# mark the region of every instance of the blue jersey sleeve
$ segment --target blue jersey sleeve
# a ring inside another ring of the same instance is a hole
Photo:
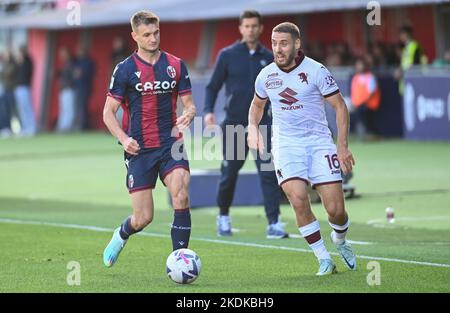
[[[187,68],[183,61],[180,61],[180,73],[179,90],[178,92],[180,96],[181,96],[192,93],[192,89],[190,80]]]
[[[126,94],[127,82],[127,76],[124,67],[123,63],[119,63],[115,68],[112,75],[107,95],[121,102],[124,98]]]

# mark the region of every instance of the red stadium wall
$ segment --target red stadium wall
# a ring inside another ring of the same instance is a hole
[[[216,30],[216,34],[214,40],[213,47],[211,55],[210,64],[214,64],[217,57],[218,52],[223,48],[233,43],[241,38],[238,28],[239,26],[239,22],[236,18],[231,20],[223,20],[217,22]]]
[[[410,23],[414,30],[414,37],[417,39],[424,49],[425,53],[431,62],[436,56],[436,46],[435,44],[436,40],[435,35],[436,31],[435,28],[433,10],[432,6],[418,6],[416,7],[411,7],[407,8],[407,17]]]
[[[309,42],[317,41],[326,45],[335,42],[347,42],[354,54],[360,54],[366,51],[364,36],[364,31],[366,20],[367,11],[363,10],[342,12],[332,12],[312,14],[307,14],[306,25],[301,30]],[[427,6],[413,6],[405,8],[390,8],[381,10],[381,25],[368,26],[368,30],[373,41],[378,41],[389,44],[394,44],[399,42],[398,29],[404,24],[408,24],[412,26],[414,30],[414,36],[424,48],[426,54],[430,60],[434,59],[436,55],[434,18],[433,13],[433,7],[429,5]]]
[[[328,12],[305,14],[304,25],[298,25],[304,40],[304,45],[318,42],[326,46],[333,43],[346,42],[351,48],[351,52],[358,55],[366,52],[364,33],[366,18],[368,11],[364,10],[354,10],[341,12]],[[436,54],[433,6],[416,6],[404,8],[390,8],[381,10],[381,25],[369,26],[369,31],[374,41],[380,41],[389,44],[398,43],[398,28],[405,23],[412,25],[414,29],[414,36],[424,48],[425,52],[430,60],[434,59]],[[215,63],[218,52],[224,47],[231,44],[241,38],[238,28],[239,21],[236,19],[218,21],[215,41],[213,45],[213,51],[210,62],[211,66]],[[264,32],[261,38],[262,43],[270,49],[270,31],[276,25],[284,21],[296,22],[296,16],[277,16],[264,18]]]
[[[42,61],[47,59],[47,49],[48,31],[44,30],[31,30],[28,35],[28,50],[31,58],[33,62],[33,73],[31,85],[32,101],[33,108],[35,113],[36,119],[37,121],[41,120],[39,114],[41,110],[42,105],[41,101],[44,89],[44,80],[46,72],[46,64]]]
[[[105,128],[102,118],[102,112],[105,101],[108,86],[114,65],[113,66],[111,57],[112,51],[112,42],[115,37],[122,37],[126,39],[130,36],[130,32],[129,27],[121,26],[115,27],[105,27],[93,29],[91,30],[90,51],[89,55],[95,65],[95,78],[93,82],[92,94],[89,100],[88,109],[90,120],[90,125],[95,128]],[[130,40],[130,51],[132,51],[133,47]]]
[[[320,42],[326,46],[333,43],[344,42],[349,44],[353,53],[360,54],[365,52],[364,28],[367,11],[363,10],[355,10],[342,12],[330,12],[307,14],[302,17],[302,25],[299,25],[305,44]],[[129,41],[130,53],[136,46],[130,35],[131,30],[129,24],[111,27],[102,27],[90,29],[91,43],[90,55],[96,66],[96,72],[94,81],[93,92],[89,105],[92,126],[96,128],[105,128],[102,119],[102,111],[105,99],[105,95],[113,65],[111,61],[112,43],[113,38],[120,36]],[[381,11],[382,25],[369,27],[369,32],[373,41],[379,41],[390,44],[398,42],[398,27],[405,23],[409,23],[414,27],[415,37],[422,45],[430,61],[436,56],[433,6],[416,6],[406,8],[390,8]],[[161,23],[161,48],[185,60],[188,66],[192,66],[196,61],[203,31],[206,23],[199,21],[195,22],[171,23]],[[58,56],[58,51],[62,46],[66,46],[75,54],[80,42],[81,30],[64,30],[56,32],[55,58],[55,68],[51,69],[53,77],[50,84],[50,93],[49,114],[47,128],[52,130],[56,124],[58,115],[58,104],[59,82],[56,75],[61,66]],[[40,112],[42,94],[44,85],[43,80],[46,70],[44,62],[37,62],[45,59],[48,32],[43,30],[31,30],[29,34],[29,49],[35,64],[32,89],[33,105],[36,112]],[[238,28],[239,22],[237,18],[217,21],[216,35],[212,47],[210,66],[214,64],[219,50],[241,38]],[[270,38],[271,29],[276,25],[284,21],[299,22],[295,15],[283,16],[264,17],[264,30],[261,40],[264,45],[270,49],[271,45]]]
[[[161,48],[166,51],[174,55],[183,59],[187,64],[191,64],[196,61],[200,44],[201,38],[205,24],[202,22],[185,22],[183,23],[161,23]]]
[[[329,12],[325,13],[307,14],[303,25],[299,25],[302,37],[304,38],[304,44],[318,42],[326,45],[328,44],[345,41],[352,45],[358,52],[364,46],[363,42],[362,27],[352,27],[353,23],[361,24],[361,14],[358,12],[349,12],[345,13],[339,12]],[[211,67],[214,64],[218,53],[224,47],[233,43],[241,38],[238,28],[239,24],[238,19],[218,21],[215,40],[213,47],[210,63]],[[295,15],[289,16],[276,16],[263,18],[264,30],[260,40],[267,48],[271,49],[271,31],[277,24],[287,21],[299,24]]]
[[[52,75],[53,79],[51,81],[50,87],[51,89],[50,94],[51,94],[49,106],[49,114],[47,122],[47,129],[53,130],[57,122],[59,110],[58,106],[59,102],[59,86],[58,71],[63,67],[58,56],[58,53],[61,48],[66,46],[74,56],[79,45],[80,33],[82,33],[78,30],[64,30],[56,33],[56,39],[54,55],[55,55],[55,66]]]
[[[343,13],[339,12],[327,12],[325,13],[316,13],[307,15],[307,21],[305,26],[303,27],[302,32],[309,42],[319,42],[324,44],[328,44],[336,42],[340,42],[344,40],[344,22]]]
[[[433,8],[430,4],[429,6],[414,6],[406,8],[393,8],[385,10],[382,10],[380,26],[374,26],[369,28],[372,37],[374,41],[378,41],[386,43],[395,43],[399,42],[399,28],[404,24],[412,26],[414,32],[413,36],[421,45],[424,49],[425,53],[431,62],[436,56],[436,44],[434,17],[433,12]]]
[[[343,37],[341,40],[348,44],[352,53],[356,55],[360,55],[366,52],[366,47],[364,40],[364,30],[363,23],[365,23],[366,16],[366,12],[356,11],[349,11],[342,14],[344,18],[343,23]]]

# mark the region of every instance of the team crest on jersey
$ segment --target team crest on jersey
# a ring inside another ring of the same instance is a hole
[[[308,83],[308,74],[303,72],[299,73],[298,75],[302,83],[305,82],[306,82],[307,85]]]
[[[167,68],[167,73],[169,77],[174,78],[176,77],[176,71],[174,67],[170,65]]]
[[[128,186],[129,188],[133,188],[134,184],[134,178],[132,174],[130,174],[128,178]]]

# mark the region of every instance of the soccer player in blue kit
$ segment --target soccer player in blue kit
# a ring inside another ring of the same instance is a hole
[[[110,267],[114,264],[130,236],[140,231],[152,222],[154,211],[152,191],[159,177],[170,193],[174,210],[174,217],[171,229],[172,246],[173,250],[188,247],[191,229],[191,222],[188,192],[190,177],[188,160],[183,149],[181,131],[190,125],[196,113],[196,108],[192,98],[191,85],[186,67],[182,60],[160,49],[159,17],[148,11],[139,11],[131,17],[132,36],[138,47],[137,51],[116,66],[111,80],[103,114],[104,123],[123,146],[127,171],[126,183],[130,194],[133,212],[114,232],[111,240],[104,251],[103,258],[105,266]],[[178,95],[180,97],[184,110],[181,116],[177,117],[176,112]],[[118,122],[115,115],[120,105],[124,111],[122,126]],[[173,147],[177,147],[173,153]]]

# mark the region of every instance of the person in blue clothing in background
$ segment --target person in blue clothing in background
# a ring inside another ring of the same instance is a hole
[[[242,38],[233,44],[222,49],[219,53],[211,79],[206,88],[204,111],[204,122],[206,127],[210,127],[216,124],[214,109],[217,96],[223,84],[225,83],[226,102],[225,107],[226,115],[224,120],[221,124],[223,135],[221,175],[217,192],[217,203],[220,210],[217,220],[217,235],[222,236],[232,236],[230,213],[230,208],[233,198],[238,174],[244,163],[249,150],[247,143],[246,134],[242,133],[245,138],[238,138],[239,134],[235,132],[227,134],[226,128],[233,129],[233,127],[247,127],[249,109],[254,93],[254,82],[261,69],[273,62],[273,54],[258,41],[263,29],[262,18],[259,12],[250,10],[241,13],[239,21],[239,28]],[[278,185],[271,158],[267,157],[270,152],[271,117],[269,113],[269,106],[267,106],[260,125],[267,125],[267,149],[264,156],[256,153],[255,160],[259,175],[264,198],[265,213],[268,220],[267,233],[267,239],[277,239],[289,237],[284,228],[284,224],[279,221],[281,193]]]
[[[78,54],[74,67],[75,84],[76,106],[75,113],[74,130],[86,130],[90,128],[89,107],[89,101],[92,93],[93,81],[95,73],[95,65],[93,61],[89,56],[88,49],[82,46],[78,49]]]

